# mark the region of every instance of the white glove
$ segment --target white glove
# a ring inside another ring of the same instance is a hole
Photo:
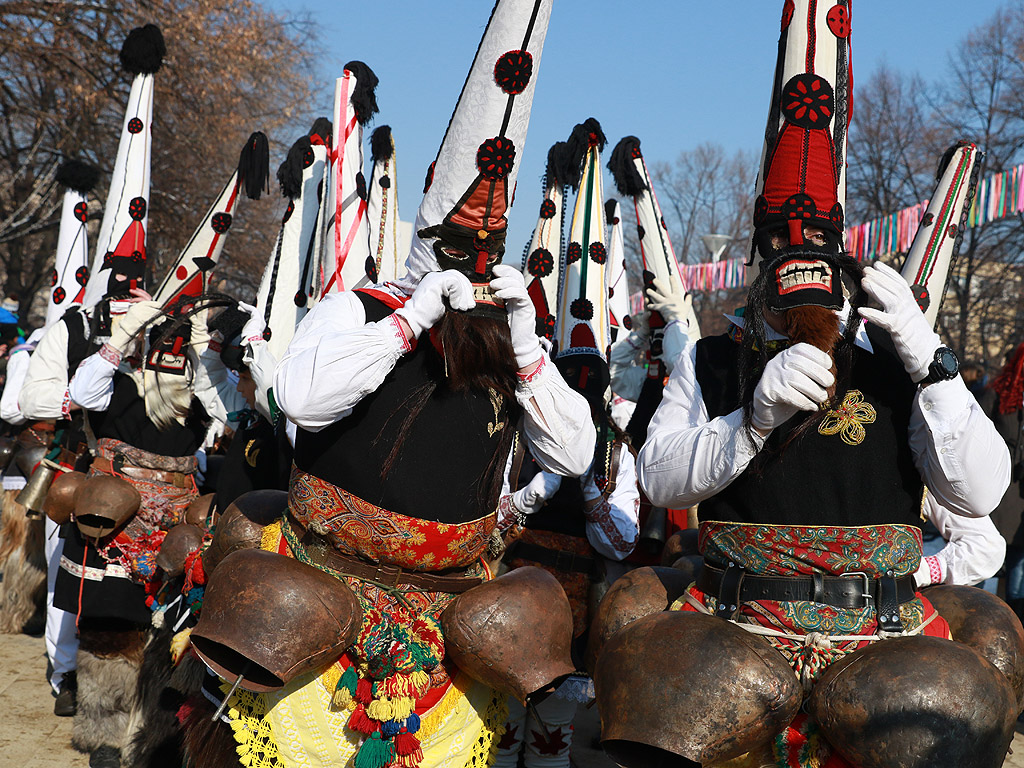
[[[513,348],[516,356],[517,367],[522,370],[537,362],[543,354],[538,336],[536,334],[536,315],[535,308],[526,288],[523,274],[519,270],[507,265],[497,264],[492,270],[494,276],[489,285],[497,296],[505,302]]]
[[[112,332],[108,344],[123,355],[128,353],[134,342],[135,338],[142,329],[161,314],[163,310],[160,303],[152,300],[133,303]]]
[[[447,270],[442,272],[432,272],[425,275],[413,293],[412,297],[394,313],[404,319],[411,329],[413,338],[417,338],[436,324],[446,311],[444,301],[446,297],[451,308],[458,311],[467,311],[476,306],[472,285],[466,276],[455,270]]]
[[[661,314],[667,324],[676,321],[682,321],[691,312],[692,296],[684,293],[680,285],[674,281],[654,278],[652,286],[646,290],[650,309]]]
[[[798,411],[815,411],[828,397],[827,388],[834,384],[834,376],[831,371],[832,359],[827,353],[807,343],[797,343],[778,354],[768,362],[754,392],[751,422],[757,430],[770,431],[787,421]]]
[[[241,331],[241,340],[243,344],[248,344],[254,341],[263,339],[263,335],[266,328],[266,322],[262,312],[254,306],[238,301],[238,307],[249,314],[250,318],[244,325]]]
[[[941,344],[941,340],[929,323],[917,303],[910,287],[900,273],[883,263],[878,262],[865,268],[862,286],[869,296],[882,305],[882,310],[864,306],[860,311],[861,316],[889,333],[899,356],[912,380],[916,383],[926,378],[936,350]]]
[[[561,476],[541,470],[533,477],[527,485],[512,495],[512,501],[516,508],[527,515],[536,512],[543,506],[545,502],[553,496],[560,486],[562,480]]]

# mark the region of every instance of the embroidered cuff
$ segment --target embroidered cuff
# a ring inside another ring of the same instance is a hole
[[[623,535],[612,516],[611,504],[606,500],[602,502],[585,514],[587,522],[597,527],[601,532],[611,548],[622,557],[628,556],[634,549],[636,542],[636,533],[631,541]]]
[[[116,368],[120,365],[122,358],[122,353],[108,343],[104,343],[100,348],[98,352],[99,356]]]
[[[66,388],[62,401],[61,410],[62,418],[69,419],[71,415],[70,409],[72,404],[69,390]]]
[[[936,556],[928,556],[924,558],[924,560],[928,567],[929,575],[932,584],[939,584],[943,583],[944,577],[941,560]]]
[[[401,354],[406,354],[413,350],[413,346],[406,336],[399,320],[393,313],[382,321],[382,325],[388,333],[393,335]]]
[[[528,386],[534,383],[540,376],[546,365],[547,355],[542,355],[539,360],[539,366],[528,374],[517,373],[519,380],[519,384],[522,386]]]

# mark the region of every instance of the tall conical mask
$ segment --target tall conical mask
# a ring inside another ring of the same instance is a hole
[[[936,187],[902,268],[902,275],[911,286],[918,302],[930,324],[935,324],[949,278],[960,247],[977,184],[980,164],[983,156],[975,144],[960,141],[945,152],[938,167]]]
[[[408,282],[416,283],[427,272],[439,269],[456,269],[466,274],[474,285],[478,311],[502,312],[488,287],[493,265],[504,255],[507,224],[506,213],[511,204],[526,137],[535,86],[553,0],[497,0],[437,156],[428,173],[424,198],[418,211],[408,266]]]
[[[850,55],[850,3],[846,0],[821,4],[815,0],[786,0],[783,9],[776,70],[756,192],[752,257],[756,270],[765,273],[767,306],[776,311],[801,306],[819,306],[838,310],[843,302],[840,268],[835,260],[843,245],[847,138],[851,104],[852,78]],[[818,243],[804,237],[805,227],[817,230]]]
[[[87,194],[93,189],[99,177],[99,169],[74,159],[63,163],[58,170],[56,179],[65,189],[62,206],[54,268],[51,277],[51,289],[47,305],[45,323],[47,327],[54,324],[70,307],[82,305],[89,273],[88,264],[87,226],[88,208]]]
[[[608,229],[607,237],[608,263],[607,271],[610,330],[613,343],[620,335],[631,330],[630,307],[630,298],[634,290],[640,290],[640,285],[634,286],[627,269],[621,215],[621,207],[617,199],[609,198],[605,203],[605,218]]]
[[[640,149],[640,140],[632,135],[620,140],[613,151],[608,166],[619,193],[633,199],[637,225],[637,232],[640,245],[640,264],[633,267],[640,268],[643,288],[650,287],[657,278],[664,286],[675,285],[675,291],[681,295],[686,291],[679,270],[679,266],[649,172]],[[665,322],[659,313],[651,311],[649,322],[652,334],[650,352],[651,358],[660,360],[662,352],[661,341]],[[650,304],[645,292],[644,297],[645,306]]]
[[[410,228],[402,223],[399,216],[398,195],[397,159],[393,135],[389,126],[379,126],[371,136],[371,159],[373,166],[368,187],[367,210],[370,252],[366,267],[367,274],[371,283],[382,283],[397,280],[404,271],[405,260],[410,244]]]
[[[264,190],[268,189],[269,167],[269,150],[266,136],[259,131],[250,135],[240,153],[238,165],[174,263],[154,296],[155,300],[165,306],[200,296],[212,278],[212,271],[219,261],[233,218],[240,193],[257,201]]]
[[[270,351],[276,360],[281,360],[294,334],[295,327],[316,302],[316,275],[319,265],[314,252],[314,241],[317,232],[325,181],[332,125],[326,118],[320,118],[313,125],[308,135],[300,137],[293,145],[277,172],[282,194],[288,201],[274,248],[263,274],[257,295],[256,305],[266,321],[267,329],[264,333]]]
[[[543,200],[540,207],[537,224],[530,242],[524,265],[524,275],[528,292],[534,304],[537,320],[537,334],[553,341],[554,337],[558,295],[564,263],[562,240],[565,215],[564,199],[568,188],[567,183],[570,174],[566,164],[568,154],[566,142],[558,142],[549,149],[543,184]]]
[[[604,200],[600,152],[606,142],[598,121],[591,118],[575,127],[568,143],[571,157],[582,157],[579,176],[571,182],[577,193],[570,231],[556,323],[556,365],[571,386],[592,399],[601,400],[609,383],[607,352],[610,342],[606,268],[607,264],[607,249],[605,239]]]
[[[158,71],[166,51],[162,34],[156,25],[149,24],[132,30],[124,42],[120,54],[121,66],[134,77],[125,114],[118,150],[90,273],[83,300],[84,306],[92,306],[105,297],[127,296],[132,287],[143,287],[146,268],[146,232],[150,191],[151,131],[153,107],[154,73]]]
[[[345,65],[343,77],[336,79],[330,166],[327,175],[327,192],[322,201],[321,225],[316,246],[321,262],[321,298],[328,293],[350,290],[370,282],[366,270],[369,253],[369,233],[367,215],[367,189],[363,168],[363,128],[378,111],[375,94],[378,78],[367,65],[357,60]]]

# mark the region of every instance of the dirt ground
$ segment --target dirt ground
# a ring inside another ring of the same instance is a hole
[[[52,714],[53,700],[46,679],[46,660],[42,639],[21,635],[0,635],[0,710],[4,724],[0,731],[0,765],[21,768],[88,768],[88,757],[73,750],[70,745],[71,718],[57,718]],[[581,709],[577,718],[572,757],[575,768],[615,768],[615,764],[591,747],[600,730],[596,709]],[[1013,742],[1013,751],[1004,764],[1004,768],[1024,768],[1024,736],[1019,731]]]

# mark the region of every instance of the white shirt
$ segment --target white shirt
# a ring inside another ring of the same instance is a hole
[[[48,328],[31,356],[23,386],[17,402],[25,420],[55,420],[66,417],[64,408],[70,401],[68,397],[68,349],[69,337],[67,324],[60,319]],[[88,328],[88,319],[84,323]]]
[[[11,354],[7,361],[6,380],[2,395],[0,395],[0,419],[9,424],[16,425],[24,423],[26,419],[19,407],[19,396],[28,372],[31,354],[31,349],[22,349]]]
[[[710,420],[695,375],[695,345],[690,345],[679,360],[665,388],[662,402],[650,423],[647,440],[638,456],[639,483],[654,505],[683,509],[710,497],[727,487],[746,467],[765,441],[755,434],[752,442],[742,424],[742,409]],[[975,517],[987,515],[995,508],[1009,482],[1010,462],[1007,447],[960,377],[918,388],[914,396],[909,428],[909,443],[917,469],[938,503],[957,514]]]
[[[586,537],[598,553],[613,560],[622,560],[633,552],[639,535],[639,490],[637,485],[635,463],[632,452],[623,446],[619,458],[615,487],[610,495],[595,507],[586,513]],[[511,454],[507,462],[501,495],[503,501],[509,501],[518,511],[527,516],[542,509],[547,499],[557,491],[563,478],[541,471],[554,482],[545,483],[550,495],[546,499],[534,494],[523,494],[527,487],[512,493],[509,480],[512,460]],[[589,474],[584,477],[584,499],[592,499],[601,494]],[[507,506],[499,502],[499,509],[507,510]],[[499,528],[507,527],[503,522],[499,519]],[[568,482],[576,482],[574,477]]]
[[[315,306],[298,325],[294,337],[274,374],[274,395],[281,410],[301,428],[316,432],[349,415],[358,402],[379,388],[409,346],[391,316],[380,321],[367,323],[363,305],[352,291],[330,295]],[[592,460],[596,434],[587,401],[568,386],[545,356],[536,372],[517,383],[516,398],[524,410],[524,430],[532,453],[544,469],[566,476],[582,476]]]
[[[915,581],[919,588],[932,584],[975,585],[995,575],[1005,560],[1006,543],[989,516],[975,518],[951,513],[937,502],[931,493],[926,493],[922,511],[923,515],[933,523],[947,544],[937,554],[922,558],[921,566],[915,574]]]

